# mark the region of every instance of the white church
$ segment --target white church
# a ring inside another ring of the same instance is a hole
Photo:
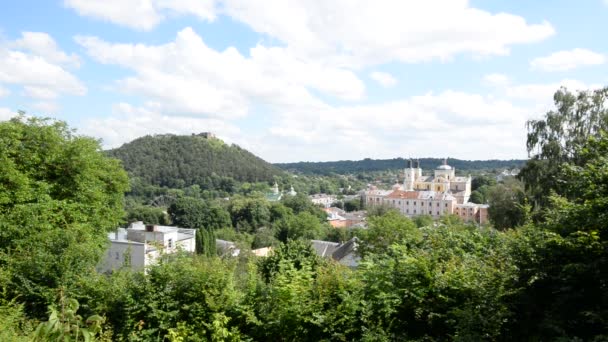
[[[454,168],[447,164],[447,159],[444,159],[443,164],[438,166],[431,175],[424,175],[418,161],[414,162],[410,160],[409,165],[404,171],[404,180],[403,184],[396,183],[391,190],[379,190],[373,187],[363,193],[366,206],[385,205],[398,209],[403,214],[411,217],[421,215],[429,215],[436,219],[444,215],[453,214],[457,215],[467,222],[474,221],[481,224],[488,222],[487,206],[468,202],[471,194],[471,177],[457,177]]]

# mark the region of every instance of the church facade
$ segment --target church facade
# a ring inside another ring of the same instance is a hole
[[[418,162],[414,162],[410,160],[409,165],[404,171],[404,184],[395,184],[390,191],[371,188],[364,192],[364,198],[366,206],[387,205],[399,210],[403,214],[411,217],[421,215],[429,215],[435,218],[445,215],[452,214],[457,215],[467,222],[474,221],[481,224],[487,223],[487,206],[468,202],[471,194],[471,176],[461,177],[456,176],[454,168],[448,165],[446,160],[434,170],[432,175],[424,176]]]

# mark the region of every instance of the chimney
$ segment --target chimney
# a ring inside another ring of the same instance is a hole
[[[145,228],[146,231],[149,232],[154,232],[156,230],[155,227],[156,229],[155,225],[146,225]]]

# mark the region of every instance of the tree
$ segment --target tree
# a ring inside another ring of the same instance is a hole
[[[183,197],[176,200],[168,209],[169,214],[174,225],[182,227],[195,228],[205,228],[211,230],[215,230],[231,226],[229,213],[223,208],[215,204],[204,201],[199,199],[187,197]]]
[[[363,256],[369,253],[381,253],[387,250],[389,246],[404,239],[416,240],[421,237],[420,233],[413,221],[396,211],[389,211],[381,216],[370,217],[368,223],[369,229],[361,231],[361,240],[362,240],[360,252]]]
[[[581,162],[579,153],[580,147],[584,145],[589,137],[599,135],[602,130],[608,130],[608,88],[591,91],[580,91],[573,94],[563,87],[554,94],[555,109],[546,113],[544,119],[527,121],[527,148],[530,159],[518,176],[525,182],[526,188],[531,194],[536,204],[542,207],[548,204],[548,194],[552,191],[558,194],[562,194],[562,187],[558,180],[560,169],[564,163],[572,163],[579,166]]]
[[[270,205],[267,200],[259,196],[253,197],[248,197],[236,196],[229,201],[228,210],[230,214],[233,226],[239,231],[253,233],[258,228],[268,225],[270,218]]]
[[[202,228],[196,230],[196,253],[204,255],[210,257],[215,256],[217,251],[214,232],[208,229]]]
[[[470,202],[479,204],[483,204],[485,203],[485,199],[483,195],[480,191],[476,190],[472,192],[469,200]]]
[[[574,152],[578,159],[564,165],[557,176],[563,195],[548,196],[545,221],[535,226],[526,226],[514,233],[519,237],[513,240],[512,253],[520,270],[515,287],[519,289],[511,299],[516,324],[510,329],[520,334],[514,340],[537,335],[539,340],[577,340],[600,341],[608,338],[608,295],[605,290],[608,285],[608,201],[608,138],[603,132],[597,137],[591,137]]]
[[[126,219],[129,222],[142,221],[148,224],[168,225],[170,223],[168,215],[164,212],[162,208],[146,206],[138,205],[139,206],[131,207],[127,208],[127,212]]]
[[[128,178],[119,161],[107,157],[101,150],[99,142],[91,138],[76,135],[65,123],[48,119],[31,118],[27,119],[22,116],[0,124],[0,267],[9,270],[12,275],[7,286],[8,295],[19,298],[27,304],[27,311],[40,317],[44,316],[47,306],[55,299],[55,289],[62,287],[68,288],[96,266],[107,244],[107,233],[116,228],[124,216],[123,205],[124,192],[128,190]]]
[[[490,220],[496,229],[501,229],[514,228],[523,225],[526,221],[529,213],[527,212],[526,205],[527,201],[524,186],[520,181],[513,179],[504,183],[494,186],[489,192],[487,200],[489,207],[488,212]]]
[[[270,256],[262,259],[258,262],[259,272],[266,281],[270,281],[275,274],[283,268],[291,266],[297,270],[307,267],[314,269],[321,264],[321,260],[312,247],[310,241],[295,240],[291,240],[286,243],[282,243]]]
[[[302,212],[298,214],[276,222],[274,226],[277,235],[277,239],[283,242],[287,242],[288,240],[303,239],[309,240],[312,239],[316,239],[322,236],[322,226],[318,218],[307,212]]]
[[[348,212],[356,211],[361,210],[361,200],[358,198],[357,198],[344,202],[344,210]]]
[[[474,178],[473,178],[471,186],[471,190],[474,191],[484,186],[492,186],[496,184],[496,180],[493,176],[489,175],[482,175]]]

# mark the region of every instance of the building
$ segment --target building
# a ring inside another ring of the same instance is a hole
[[[315,195],[310,195],[309,197],[313,204],[327,208],[331,207],[331,205],[337,201],[337,197],[333,195],[323,194],[313,194]]]
[[[455,169],[447,164],[447,159],[444,159],[443,164],[438,166],[434,171],[433,175],[424,176],[417,160],[414,164],[410,159],[409,167],[404,170],[404,179],[403,190],[410,191],[432,191],[445,193],[447,192],[453,195],[459,203],[467,203],[470,197],[471,191],[471,177],[457,177],[455,174]]]
[[[277,185],[276,181],[271,189],[271,192],[267,193],[265,196],[268,201],[273,202],[280,201],[285,193],[279,190],[278,183]],[[296,196],[297,192],[294,190],[293,186],[290,186],[290,190],[285,194],[287,194],[291,196]]]
[[[322,209],[327,213],[328,217],[327,219],[330,225],[335,228],[350,228],[356,225],[360,225],[365,226],[366,216],[367,212],[363,211],[347,212],[342,209],[335,207],[330,207]]]
[[[396,183],[391,190],[379,190],[371,188],[363,194],[366,206],[386,205],[397,209],[403,214],[411,217],[421,215],[429,215],[435,218],[450,214],[455,214],[461,217],[466,221],[474,221],[482,224],[487,222],[487,206],[468,202],[471,194],[471,176],[459,177],[455,175],[455,169],[447,164],[447,159],[433,171],[432,175],[423,175],[422,170],[419,166],[419,162],[413,163],[410,159],[409,167],[404,169],[404,180],[403,184]]]
[[[350,267],[357,267],[361,257],[357,253],[358,243],[358,239],[355,237],[348,241],[341,243],[317,240],[311,240],[313,249],[314,249],[318,256],[325,258],[332,259],[341,264]]]
[[[110,245],[105,257],[99,267],[100,272],[106,272],[126,266],[136,270],[145,270],[147,266],[155,264],[161,255],[171,254],[181,250],[189,252],[195,252],[195,242],[196,230],[183,228],[154,225],[144,225],[143,222],[134,222],[127,228],[119,228],[114,232],[108,234]]]

